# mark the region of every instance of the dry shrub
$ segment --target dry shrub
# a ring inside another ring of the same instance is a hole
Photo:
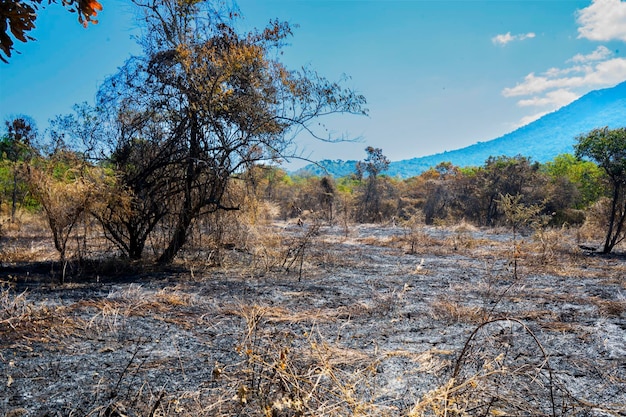
[[[416,228],[414,229],[406,229],[404,236],[402,236],[400,242],[402,246],[407,248],[406,251],[407,254],[419,254],[424,252],[424,248],[432,248],[440,245],[441,242],[427,233],[423,228]]]
[[[453,234],[451,239],[454,250],[458,250],[460,248],[471,249],[477,246],[480,242],[473,237],[473,233],[477,233],[478,228],[464,220],[460,221],[462,222],[457,223],[450,227],[450,230]]]
[[[463,219],[459,222],[455,223],[451,228],[452,231],[463,233],[474,233],[480,231],[477,227]]]
[[[0,237],[1,241],[0,250],[0,261],[8,263],[40,261],[50,260],[57,255],[47,242],[49,238],[49,230],[43,215],[18,209],[16,214],[15,221],[11,222],[10,218],[5,216],[0,216]]]
[[[49,231],[45,216],[42,216],[39,211],[30,211],[22,209],[18,209],[14,221],[13,221],[8,217],[0,217],[0,222],[2,222],[4,226],[5,237],[10,237],[33,238],[47,236]]]
[[[605,197],[598,199],[598,201],[588,208],[584,222],[578,232],[578,237],[581,242],[592,241],[602,241],[606,236],[611,204],[611,200]]]
[[[6,334],[11,331],[17,331],[17,327],[28,320],[33,311],[33,309],[26,298],[26,292],[16,294],[8,288],[2,288],[0,291],[0,334]]]
[[[273,307],[241,305],[236,310],[243,319],[243,329],[240,341],[235,348],[242,360],[234,365],[215,364],[213,372],[215,388],[204,404],[211,404],[202,410],[203,414],[217,417],[235,415],[267,417],[326,416],[380,416],[389,415],[385,407],[376,405],[370,399],[368,382],[377,367],[368,356],[359,351],[343,348],[328,341],[314,327],[286,330],[279,330],[272,324],[277,318],[286,315],[285,311],[275,311]]]
[[[409,413],[409,417],[426,416],[473,416],[477,415],[514,416],[569,416],[586,408],[568,394],[567,389],[559,384],[544,348],[531,330],[522,322],[516,319],[498,319],[481,323],[468,338],[457,360],[451,377],[445,384],[431,391],[422,398]]]
[[[0,292],[0,344],[8,344],[13,348],[23,348],[32,352],[31,343],[50,343],[60,350],[68,340],[79,333],[83,325],[82,321],[68,315],[68,309],[62,306],[50,307],[44,303],[36,304],[28,300],[26,292],[16,294],[11,288],[3,288]]]
[[[282,246],[283,238],[282,234],[271,228],[259,228],[252,231],[251,236],[251,243],[252,263],[251,265],[254,270],[259,270],[267,272],[275,268],[279,265],[282,258]]]
[[[402,239],[402,244],[408,245],[407,254],[416,254],[418,246],[428,246],[431,242],[431,238],[423,231],[424,221],[424,215],[422,211],[414,211],[408,215],[408,217],[400,222],[400,224],[404,230],[404,235]]]
[[[4,243],[0,249],[0,261],[8,263],[19,263],[26,262],[45,261],[55,259],[57,255],[55,251],[51,249],[50,245],[33,241],[28,242],[18,241],[10,241]]]
[[[457,229],[453,228],[453,235],[446,239],[446,243],[454,249],[455,251],[461,249],[472,249],[477,245],[477,241],[472,236],[471,232],[467,230],[463,229]]]
[[[556,229],[541,225],[537,225],[534,229],[533,239],[536,244],[535,248],[531,248],[538,254],[538,260],[541,265],[552,264],[558,259],[557,255],[564,253],[567,251],[565,242],[567,238],[565,233],[565,229]]]
[[[62,178],[57,178],[54,172],[54,167],[49,167],[45,170],[34,166],[29,169],[29,186],[34,198],[42,205],[53,239],[54,245],[60,256],[60,260],[63,264],[63,269],[60,278],[62,284],[65,279],[66,267],[69,253],[68,249],[73,249],[74,255],[86,250],[85,246],[87,229],[86,227],[82,239],[69,240],[72,235],[76,233],[81,223],[86,224],[85,219],[92,206],[98,199],[97,184],[99,178],[89,178],[88,172],[81,167],[68,169]],[[74,243],[70,246],[70,242]]]
[[[278,206],[271,202],[259,200],[252,195],[247,194],[241,183],[233,182],[229,187],[225,198],[226,206],[238,207],[238,210],[219,210],[205,215],[198,219],[188,238],[188,242],[180,256],[192,267],[203,266],[225,266],[229,263],[240,263],[250,257],[245,255],[251,255],[254,259],[256,252],[263,251],[264,246],[272,243],[272,238],[267,235],[272,234],[271,225],[279,212]]]
[[[391,240],[390,238],[373,236],[369,236],[362,238],[356,240],[361,244],[367,245],[370,246],[382,246],[380,247],[388,246]]]
[[[287,273],[297,269],[301,280],[305,262],[305,256],[312,255],[310,250],[321,234],[321,219],[315,218],[300,225],[287,225],[281,229],[267,225],[260,225],[250,229],[250,243],[248,251],[252,254],[251,266],[253,270],[266,272],[273,271],[282,271]]]

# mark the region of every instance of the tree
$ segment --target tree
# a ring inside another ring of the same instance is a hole
[[[39,158],[29,166],[29,182],[30,190],[34,197],[41,205],[51,231],[55,248],[59,252],[62,271],[59,283],[63,284],[65,280],[69,239],[92,205],[98,198],[96,191],[97,187],[92,178],[94,169],[86,164],[84,160],[76,153],[63,149],[59,149],[47,159]]]
[[[35,23],[39,9],[42,5],[43,0],[1,0],[0,5],[0,59],[7,64],[14,48],[14,42],[9,33],[10,32],[14,38],[22,42],[26,42],[35,39],[27,34],[35,27]],[[96,0],[61,0],[63,5],[71,12],[78,14],[78,21],[86,28],[89,22],[96,24],[98,21],[94,19],[98,12],[102,10],[102,5]],[[49,0],[49,3],[56,3],[58,0]]]
[[[112,183],[105,202],[93,213],[102,225],[108,239],[117,245],[125,255],[134,260],[141,259],[148,238],[160,222],[169,212],[168,200],[170,199],[171,185],[168,153],[157,146],[152,140],[154,132],[145,129],[141,132],[126,132],[122,129],[119,133],[125,145],[117,148],[110,158],[109,165],[117,172],[116,181]],[[125,136],[134,133],[142,133],[142,136],[127,138]]]
[[[449,162],[442,162],[433,168],[422,174],[422,178],[426,180],[424,186],[424,202],[423,206],[424,220],[425,224],[433,224],[436,219],[443,220],[452,214],[451,210],[455,204],[455,200],[459,199],[459,195],[455,192],[454,187],[455,182],[460,179],[460,169]]]
[[[9,163],[10,184],[11,196],[11,221],[14,222],[18,201],[25,194],[21,192],[24,174],[23,164],[34,154],[34,142],[37,135],[37,130],[33,121],[28,118],[23,116],[10,121],[6,121],[7,135],[0,139],[0,156]]]
[[[358,178],[363,178],[365,172],[367,176],[365,187],[360,197],[359,202],[362,209],[358,212],[357,221],[381,221],[381,204],[382,198],[378,178],[380,174],[388,169],[390,162],[387,157],[383,155],[382,149],[369,146],[365,149],[367,156],[365,160],[357,162],[356,167],[356,174]]]
[[[554,183],[560,178],[564,179],[574,184],[580,193],[579,198],[572,202],[576,208],[584,208],[597,201],[605,193],[603,177],[604,175],[602,168],[598,167],[594,162],[577,159],[573,154],[563,154],[557,156],[551,161],[544,164],[542,168],[549,176]]]
[[[610,129],[606,127],[593,130],[576,138],[575,151],[576,157],[580,159],[587,157],[595,161],[605,172],[610,183],[612,193],[606,236],[602,253],[610,253],[616,245],[626,238],[626,234],[623,229],[626,217],[626,128]]]
[[[502,213],[499,204],[500,196],[508,194],[512,196],[523,195],[527,199],[532,200],[534,196],[534,188],[538,188],[537,179],[537,173],[540,166],[536,163],[531,163],[529,158],[518,155],[514,157],[501,156],[495,157],[489,157],[486,161],[484,167],[480,172],[479,178],[482,183],[482,188],[480,191],[483,200],[486,205],[485,212],[485,223],[488,227],[494,225]]]
[[[333,223],[333,205],[335,198],[336,190],[332,178],[328,176],[324,176],[320,181],[319,186],[320,187],[319,196],[320,204],[323,210],[327,213],[326,217],[329,223]]]
[[[125,123],[122,128],[136,133],[118,136],[112,146],[111,163],[120,166],[120,154],[128,153],[147,158],[139,163],[128,164],[122,170],[137,169],[133,178],[158,178],[158,181],[146,181],[142,187],[143,196],[160,191],[167,207],[168,241],[158,259],[160,263],[170,263],[185,243],[196,219],[219,210],[237,210],[238,204],[226,204],[224,197],[229,181],[260,161],[276,161],[289,155],[295,135],[303,131],[320,138],[312,129],[311,121],[321,116],[339,112],[363,114],[364,97],[327,80],[310,70],[290,71],[274,57],[292,31],[288,24],[275,21],[262,31],[239,33],[234,28],[238,15],[224,10],[214,10],[208,2],[185,0],[147,0],[136,2],[145,14],[144,55],[130,59],[120,71],[106,82],[99,94],[99,102],[112,118]],[[134,192],[133,198],[140,200],[145,197]],[[150,148],[147,155],[136,147]]]

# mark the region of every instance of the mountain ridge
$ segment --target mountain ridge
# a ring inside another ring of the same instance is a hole
[[[520,155],[529,157],[534,161],[545,163],[564,153],[572,153],[576,137],[597,128],[603,127],[616,128],[626,126],[626,81],[613,87],[591,91],[569,104],[511,132],[491,140],[483,141],[458,149],[426,156],[391,162],[386,175],[404,178],[416,176],[442,162],[450,162],[459,167],[482,166],[489,156],[512,156]],[[330,175],[334,177],[342,177],[355,172],[356,160],[324,160],[314,164],[310,164],[296,171],[296,175]]]

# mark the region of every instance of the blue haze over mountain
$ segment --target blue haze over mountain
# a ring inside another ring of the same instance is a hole
[[[482,142],[463,148],[433,155],[392,162],[386,175],[406,178],[418,175],[441,162],[450,162],[459,167],[482,166],[489,156],[511,156],[522,155],[542,163],[550,161],[559,154],[572,153],[577,136],[588,132],[595,128],[608,126],[610,128],[626,127],[626,81],[614,87],[592,91],[573,102],[551,113],[545,115],[539,119],[512,132],[490,141]],[[331,176],[340,177],[354,173],[356,161],[324,160],[319,162]],[[323,169],[311,163],[295,173],[301,175],[307,173],[315,175],[326,175]]]

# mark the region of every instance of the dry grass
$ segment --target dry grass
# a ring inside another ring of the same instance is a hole
[[[398,356],[407,358],[418,367],[416,371],[428,374],[439,375],[445,374],[446,370],[450,367],[452,363],[451,359],[455,352],[450,350],[444,350],[433,348],[423,352],[416,352],[405,350],[397,350],[385,352],[383,353],[385,358],[398,357]]]
[[[527,323],[547,338],[593,339],[592,329],[580,323],[577,316],[565,316],[558,307],[569,303],[609,321],[619,320],[626,311],[626,302],[619,294],[585,293],[584,285],[612,283],[625,286],[626,267],[621,259],[581,255],[576,249],[575,236],[569,231],[552,231],[540,241],[529,239],[519,243],[514,254],[507,239],[490,240],[483,232],[464,225],[456,230],[420,229],[415,243],[419,258],[402,255],[411,244],[406,235],[390,233],[389,237],[368,236],[337,239],[322,237],[311,244],[310,265],[350,268],[349,274],[305,284],[280,287],[287,281],[280,269],[286,250],[304,234],[290,229],[288,240],[279,229],[261,225],[246,231],[246,241],[259,250],[243,253],[236,269],[219,269],[216,275],[186,273],[173,287],[168,279],[164,287],[123,283],[113,285],[107,295],[60,304],[29,300],[29,294],[5,288],[0,293],[0,341],[11,349],[32,351],[37,343],[46,344],[49,353],[91,341],[101,356],[127,350],[127,361],[110,374],[98,368],[101,377],[91,390],[99,393],[90,405],[73,415],[108,416],[249,416],[253,417],[340,416],[406,416],[541,415],[562,416],[602,409],[599,405],[575,399],[559,381],[557,367]],[[385,396],[380,369],[391,360],[405,365],[398,379],[411,375],[437,380],[438,386],[417,395],[407,392],[403,409]],[[187,358],[178,346],[169,347],[168,356],[149,356],[156,344],[146,345],[141,331],[131,326],[150,322],[164,323],[157,338],[181,331],[181,340],[199,334],[205,335]],[[437,343],[438,337],[419,338],[424,330],[415,315],[436,319],[434,332],[456,331],[457,345],[473,329],[462,350],[443,349],[417,343]],[[383,247],[375,256],[398,255],[398,264],[392,275],[367,263],[371,257],[347,256],[364,244]],[[161,384],[155,375],[168,372],[184,382],[190,372],[205,367],[205,378],[176,389]],[[344,276],[356,277],[336,292],[342,294],[330,306],[316,293],[324,285],[339,285]],[[391,328],[400,330],[405,338],[388,351],[380,347],[391,334],[369,336],[371,331],[385,332]],[[500,311],[516,313],[513,319],[488,321],[492,300],[507,304]],[[438,256],[454,254],[453,266],[459,270],[480,270],[480,276],[451,274]],[[511,282],[510,257],[518,256],[520,278],[509,292],[502,291]],[[559,285],[532,278],[547,273],[570,279]],[[625,384],[622,373],[605,370],[608,384]],[[437,299],[414,308],[425,292],[437,290]],[[603,407],[605,415],[619,415],[615,404]],[[373,271],[368,280],[359,280],[369,267]],[[239,286],[240,290],[235,297],[226,289]],[[78,289],[81,284],[66,285],[67,291]],[[376,319],[381,327],[368,327]],[[351,293],[359,286],[368,291]]]
[[[389,414],[385,407],[375,404],[364,393],[369,391],[368,383],[376,367],[370,356],[361,351],[347,348],[330,342],[312,325],[308,331],[280,333],[275,327],[276,323],[292,322],[307,323],[325,318],[319,316],[309,317],[266,306],[240,305],[236,310],[228,309],[224,313],[241,315],[244,324],[240,341],[236,347],[241,360],[233,365],[225,366],[216,362],[213,372],[215,386],[205,404],[213,404],[202,409],[202,415],[221,416],[239,415],[271,417],[276,416],[384,416]]]
[[[68,309],[63,306],[48,306],[45,302],[35,303],[28,300],[26,291],[18,294],[8,288],[3,288],[0,292],[0,346],[5,347],[9,346],[18,349],[33,350],[32,345],[41,343],[48,344],[53,343],[57,349],[62,349],[73,337],[78,336],[84,327],[84,322],[80,319],[72,317],[68,313]]]
[[[593,304],[598,307],[601,315],[605,317],[619,317],[626,313],[626,300],[607,300],[597,297],[590,297],[589,301]]]
[[[409,413],[409,417],[426,416],[466,416],[483,415],[506,416],[543,416],[570,415],[595,406],[581,403],[571,396],[565,387],[559,385],[545,350],[536,336],[524,323],[516,319],[496,319],[481,323],[469,337],[456,362],[452,376],[447,382],[426,394]]]
[[[475,324],[480,323],[486,319],[487,314],[482,307],[463,306],[459,301],[441,300],[435,300],[430,305],[430,313],[433,319],[443,321],[447,323],[462,323]]]

